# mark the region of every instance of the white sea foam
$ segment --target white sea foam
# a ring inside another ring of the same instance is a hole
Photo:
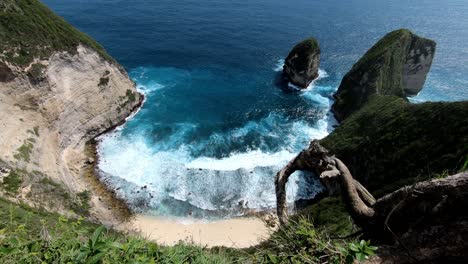
[[[136,208],[141,208],[142,201],[157,214],[182,215],[194,207],[210,211],[224,210],[234,213],[240,203],[257,210],[275,207],[276,199],[273,179],[276,173],[313,139],[320,139],[328,135],[332,128],[333,116],[326,113],[332,101],[329,95],[334,91],[333,87],[315,85],[313,89],[302,90],[300,95],[323,110],[323,118],[312,124],[304,120],[286,121],[287,117],[275,112],[260,120],[247,122],[243,126],[223,132],[214,132],[209,136],[195,142],[185,143],[187,138],[198,129],[197,124],[185,123],[173,124],[171,134],[154,143],[149,135],[154,124],[140,126],[138,131],[132,131],[125,133],[118,131],[102,136],[98,149],[100,155],[99,168],[105,176],[105,181],[116,189],[118,194]],[[287,199],[290,203],[296,200],[312,198],[322,188],[319,182],[297,172],[291,178],[287,187]],[[255,149],[245,149],[217,159],[216,148],[235,145],[253,136],[260,139]],[[144,68],[134,73],[144,79],[137,88],[147,96],[155,91],[168,87],[152,81],[146,74]],[[282,141],[282,147],[267,151],[274,141]],[[319,78],[324,78],[328,75],[321,69]]]
[[[233,154],[227,158],[219,159],[204,157],[198,158],[184,165],[188,168],[198,168],[216,170],[236,170],[241,168],[248,169],[252,169],[259,166],[266,167],[271,166],[275,166],[289,160],[293,158],[295,154],[284,150],[274,153],[265,153],[260,150],[256,150],[244,153],[239,153]]]
[[[276,72],[281,72],[283,71],[284,61],[285,63],[284,59],[279,59],[275,65],[273,69]]]
[[[220,159],[209,157],[202,157],[192,158],[187,146],[181,146],[174,150],[162,151],[160,147],[148,144],[144,133],[124,136],[121,131],[116,131],[101,138],[98,151],[100,155],[99,168],[113,177],[109,182],[120,189],[120,194],[130,203],[140,197],[134,192],[143,186],[152,196],[150,205],[161,210],[168,210],[167,208],[161,209],[160,204],[164,199],[170,198],[188,203],[204,210],[230,210],[240,202],[246,203],[250,209],[260,209],[273,208],[275,204],[275,195],[273,177],[277,171],[297,154],[293,151],[285,149],[273,153],[269,153],[256,149],[241,153],[232,154],[228,157]],[[322,189],[319,182],[308,180],[298,173],[291,178],[287,191],[288,201],[309,198]],[[306,141],[313,138],[321,138],[327,135],[327,126],[325,120],[321,120],[313,127],[303,122],[294,122],[291,128],[304,138],[300,141]],[[269,133],[268,129],[261,129],[262,124],[268,127],[276,118],[271,116],[256,125],[252,123],[240,128],[236,132],[240,136],[248,130],[255,129]],[[176,145],[187,129],[194,126],[185,123],[172,137],[170,144]],[[288,135],[284,140],[297,144],[295,135]]]

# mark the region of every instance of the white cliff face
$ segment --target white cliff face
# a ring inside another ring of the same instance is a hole
[[[28,77],[26,73],[29,68],[20,69],[10,66],[18,77],[8,82],[0,82],[0,150],[0,159],[11,167],[23,169],[29,172],[38,171],[47,177],[62,184],[72,192],[76,192],[88,189],[88,184],[83,176],[85,164],[87,160],[85,153],[85,143],[123,120],[138,106],[142,98],[137,92],[134,84],[120,67],[101,58],[99,54],[93,50],[79,45],[76,54],[61,52],[55,53],[46,61],[34,61],[41,64],[42,76],[35,81]],[[99,206],[95,206],[96,214],[100,211]]]
[[[402,82],[405,93],[410,96],[417,95],[422,89],[426,79],[428,73],[431,67],[435,49],[435,44],[433,47],[432,43],[427,43],[427,46],[422,46],[412,47],[407,57],[407,60],[403,67],[403,71]]]
[[[41,110],[47,118],[52,130],[59,131],[59,143],[61,147],[75,146],[96,136],[108,128],[113,126],[125,118],[138,102],[139,97],[136,93],[133,83],[123,70],[104,60],[95,52],[79,45],[77,55],[72,55],[65,53],[57,53],[51,57],[46,73],[51,93],[47,94]],[[130,92],[136,97],[131,102],[131,97],[126,94]]]

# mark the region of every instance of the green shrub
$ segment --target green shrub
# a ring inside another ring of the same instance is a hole
[[[17,149],[17,153],[13,155],[15,159],[19,160],[23,160],[27,162],[31,161],[30,160],[30,156],[32,152],[33,148],[33,144],[34,143],[25,141],[22,146],[21,146]]]
[[[98,84],[99,88],[101,86],[106,86],[109,82],[109,78],[107,77],[101,77],[99,82]]]
[[[134,102],[136,99],[135,93],[133,92],[129,89],[127,89],[126,92],[126,96],[127,96],[129,101],[132,102]]]
[[[33,63],[27,74],[32,84],[33,83],[37,83],[42,81],[45,77],[44,78],[44,74],[46,67],[46,66],[40,63]]]
[[[13,170],[9,172],[9,174],[5,177],[3,179],[2,186],[7,192],[12,194],[16,194],[23,181],[22,177],[19,171],[15,170]]]

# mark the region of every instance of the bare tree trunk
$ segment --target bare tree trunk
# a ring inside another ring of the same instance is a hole
[[[308,148],[302,151],[281,170],[276,174],[275,182],[277,201],[277,212],[280,223],[284,224],[288,217],[286,197],[286,184],[291,174],[298,170],[306,171],[310,171],[317,175],[322,183],[326,188],[330,195],[340,191],[340,187],[344,190],[345,198],[353,213],[352,217],[358,220],[362,218],[367,218],[373,216],[373,209],[368,207],[375,203],[375,199],[359,182],[354,179],[345,164],[335,157],[328,155],[328,151],[320,145],[318,141],[314,140],[310,144]]]
[[[391,242],[388,248],[389,256],[383,249],[382,259],[390,257],[402,263],[405,261],[409,262],[442,259],[448,254],[462,260],[468,260],[468,214],[468,172],[462,173],[442,179],[425,181],[401,188],[377,200],[373,197],[367,189],[354,179],[346,165],[340,160],[331,155],[316,141],[312,141],[308,148],[304,150],[286,165],[276,176],[277,214],[282,225],[288,220],[285,189],[289,176],[297,170],[310,171],[318,177],[327,190],[329,195],[340,192],[346,205],[347,209],[354,221],[362,230],[365,236],[385,242]]]
[[[374,232],[379,233],[390,230],[391,225],[395,226],[393,231],[404,230],[410,227],[412,223],[418,223],[425,215],[447,213],[449,205],[453,205],[454,201],[458,201],[463,204],[468,204],[468,201],[460,201],[460,197],[468,197],[468,174],[462,174],[442,179],[423,182],[402,188],[376,201],[367,189],[354,179],[346,165],[341,160],[329,155],[327,150],[320,145],[318,141],[312,141],[308,148],[304,150],[286,165],[276,176],[277,213],[281,224],[286,223],[288,215],[285,189],[289,176],[297,170],[310,171],[318,176],[330,195],[337,192],[341,193],[350,214],[356,224],[370,233]],[[454,215],[460,212],[448,210]]]

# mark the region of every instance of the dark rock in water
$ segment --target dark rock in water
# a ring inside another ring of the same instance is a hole
[[[318,72],[320,61],[320,49],[317,40],[313,38],[309,38],[301,42],[294,47],[286,58],[284,67],[283,68],[283,73],[287,76],[291,83],[302,88],[307,88],[312,81],[318,77]]]
[[[10,68],[5,64],[1,62],[0,63],[0,82],[7,82],[12,81],[15,77],[15,76]]]
[[[335,96],[335,102],[332,109],[338,121],[342,121],[355,111],[361,108],[368,100],[369,96],[373,94],[392,95],[404,98],[407,96],[416,95],[422,90],[428,72],[429,72],[435,52],[436,44],[433,40],[420,37],[405,29],[401,29],[389,33],[376,43],[352,68],[344,77]]]

